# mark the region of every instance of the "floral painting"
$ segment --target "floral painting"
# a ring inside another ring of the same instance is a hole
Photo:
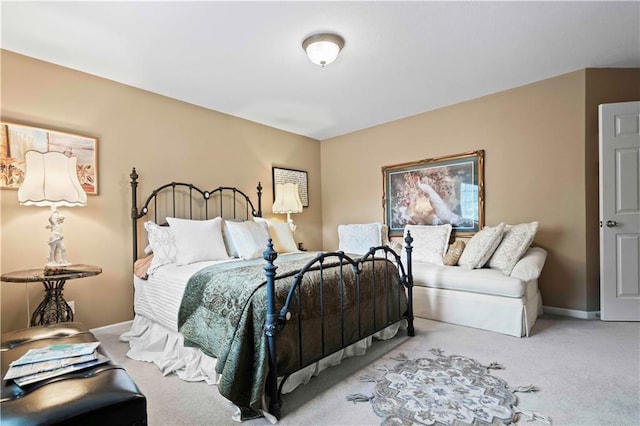
[[[77,158],[77,169],[79,181],[86,193],[96,195],[98,191],[97,146],[97,139],[95,138],[11,123],[0,123],[0,187],[18,189],[24,180],[25,170],[25,153],[29,150],[35,150],[41,152],[56,151],[64,153],[68,156]]]
[[[451,224],[456,235],[470,235],[483,228],[484,220],[484,191],[483,176],[484,150],[474,152],[423,160],[415,162],[383,167],[385,219],[392,235],[402,235],[405,225],[432,225]]]

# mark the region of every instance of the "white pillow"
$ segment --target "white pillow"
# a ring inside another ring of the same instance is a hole
[[[368,224],[351,224],[338,226],[339,246],[339,250],[346,253],[359,254],[366,254],[371,247],[382,245],[381,233],[381,223],[370,223]]]
[[[260,258],[267,247],[269,236],[266,222],[254,222],[250,221],[240,222],[230,222],[227,222],[227,229],[240,258],[245,259]]]
[[[275,250],[279,253],[299,252],[291,228],[288,223],[275,221],[276,220],[266,219],[259,217],[254,217],[254,221],[267,223],[268,233],[272,240]]]
[[[481,268],[485,265],[500,243],[504,232],[505,224],[501,222],[498,226],[492,227],[486,227],[482,230],[478,232],[468,241],[464,250],[457,264],[465,269],[472,269]]]
[[[201,261],[224,260],[229,258],[225,247],[221,229],[222,219],[219,217],[209,220],[192,220],[167,217],[167,220],[173,232],[176,245],[178,249],[176,260],[176,264],[180,265],[184,265]]]
[[[234,244],[229,232],[227,222],[240,222],[243,220],[236,220],[228,219],[223,221],[222,228],[223,239],[225,244],[226,250],[229,256],[235,258],[239,257],[237,250]]]
[[[489,267],[493,269],[498,269],[506,275],[510,275],[515,265],[524,254],[533,241],[538,227],[538,222],[534,222],[515,225],[506,225],[502,240],[496,249],[489,261]]]
[[[405,239],[409,230],[413,239],[412,245],[413,247],[412,256],[412,260],[416,262],[427,262],[440,265],[443,265],[443,258],[449,246],[449,241],[452,230],[452,224],[446,224],[433,226],[427,225],[406,225],[404,230],[403,239],[403,249],[404,247],[404,237]],[[402,250],[402,259],[406,258],[406,251]]]
[[[512,277],[517,278],[525,282],[538,279],[543,269],[547,255],[547,251],[540,247],[530,247],[518,261],[514,267],[510,275]]]
[[[171,228],[167,226],[162,227],[151,221],[144,222],[144,227],[147,232],[147,236],[149,244],[148,246],[154,254],[153,259],[146,274],[151,274],[158,268],[166,264],[175,263],[178,250],[174,238]]]

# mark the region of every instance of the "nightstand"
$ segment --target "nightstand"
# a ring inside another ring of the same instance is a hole
[[[102,272],[102,268],[92,265],[76,264],[65,267],[63,270],[45,274],[44,269],[38,268],[16,271],[0,275],[0,280],[6,282],[20,282],[24,283],[33,282],[43,282],[45,295],[43,300],[36,309],[31,318],[31,326],[51,324],[61,322],[69,322],[73,321],[74,317],[72,310],[63,297],[63,288],[67,280],[81,278],[98,275]]]

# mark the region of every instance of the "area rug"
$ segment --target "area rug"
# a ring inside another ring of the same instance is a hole
[[[486,367],[475,360],[463,356],[453,355],[445,356],[443,350],[431,349],[434,358],[409,359],[403,354],[390,358],[398,362],[391,369],[383,365],[375,365],[374,369],[383,373],[366,374],[360,377],[361,381],[376,383],[373,395],[355,394],[349,395],[347,399],[354,402],[370,401],[375,413],[382,418],[381,425],[496,425],[511,424],[520,419],[541,421],[550,424],[552,419],[532,411],[522,411],[517,406],[516,392],[534,392],[539,390],[534,386],[530,385],[512,388],[501,378],[488,374],[489,370],[502,369],[502,366],[495,362]]]

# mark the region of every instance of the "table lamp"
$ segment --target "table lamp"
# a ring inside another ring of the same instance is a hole
[[[21,205],[50,206],[51,211],[46,228],[50,229],[48,262],[45,267],[45,271],[50,270],[60,271],[70,264],[67,260],[67,254],[62,231],[62,223],[65,217],[57,210],[58,206],[65,206],[69,207],[86,205],[87,196],[80,183],[77,174],[77,157],[69,157],[63,153],[51,151],[44,153],[38,151],[30,150],[25,153],[25,178],[18,191],[18,200]]]
[[[299,195],[298,184],[290,183],[286,183],[284,184],[275,184],[275,201],[272,208],[273,213],[279,214],[286,213],[287,215],[287,221],[293,233],[296,229],[296,226],[293,222],[290,215],[292,213],[300,213],[304,210]]]

